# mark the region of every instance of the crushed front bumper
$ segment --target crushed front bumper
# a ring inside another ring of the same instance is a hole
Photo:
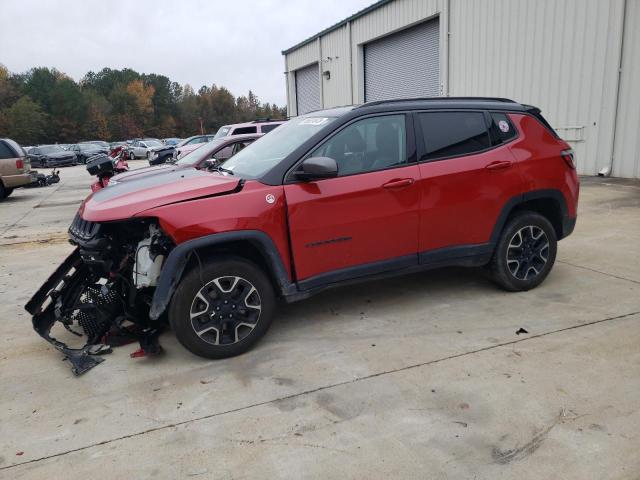
[[[33,296],[24,307],[32,316],[33,327],[38,334],[65,355],[65,359],[71,363],[72,371],[75,375],[81,375],[103,361],[96,353],[106,353],[105,349],[88,343],[80,348],[70,348],[64,343],[51,336],[51,329],[58,320],[64,323],[63,312],[66,305],[76,302],[84,290],[91,275],[82,261],[79,251],[77,247],[54,272]]]

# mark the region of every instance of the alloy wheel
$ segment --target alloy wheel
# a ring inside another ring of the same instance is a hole
[[[528,280],[540,274],[547,263],[549,255],[549,240],[544,230],[537,226],[529,225],[519,229],[512,237],[507,248],[507,265],[510,272],[513,276],[519,280]]]
[[[216,278],[203,286],[196,294],[191,304],[190,313],[191,325],[197,335],[204,341],[213,345],[229,345],[237,343],[248,336],[257,325],[260,318],[262,305],[260,296],[254,285],[244,278],[237,276],[225,276]]]

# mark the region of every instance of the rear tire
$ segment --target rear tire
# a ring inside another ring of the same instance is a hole
[[[225,256],[212,259],[201,267],[197,265],[183,277],[172,299],[169,311],[170,324],[179,342],[192,353],[206,358],[217,359],[231,357],[246,352],[264,335],[270,326],[275,309],[275,298],[273,288],[266,274],[254,264],[239,257]]]
[[[489,265],[493,280],[504,289],[510,291],[526,291],[536,287],[546,278],[554,264],[557,252],[557,236],[554,228],[547,218],[537,213],[529,211],[521,211],[509,219],[501,234],[492,259]]]
[[[6,198],[10,196],[13,193],[14,189],[15,188],[8,188],[4,187],[4,198]]]
[[[1,180],[0,183],[0,200],[4,200],[8,195],[6,192],[7,189],[4,186]]]

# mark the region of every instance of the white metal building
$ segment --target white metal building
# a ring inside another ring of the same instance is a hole
[[[382,0],[284,52],[289,116],[293,116],[318,109],[390,98],[434,96],[498,96],[537,106],[562,137],[569,141],[576,150],[580,174],[602,173],[623,177],[640,178],[640,0]]]

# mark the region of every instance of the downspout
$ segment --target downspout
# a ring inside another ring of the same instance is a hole
[[[350,95],[350,104],[353,105],[354,103],[353,74],[353,54],[352,41],[351,22],[347,22],[347,26],[349,47],[349,79],[350,83],[349,87]]]
[[[598,176],[605,177],[611,176],[613,169],[615,158],[615,153],[616,137],[618,121],[618,114],[620,99],[620,87],[621,83],[624,48],[624,39],[627,19],[626,18],[627,0],[623,0],[622,19],[622,25],[620,43],[620,50],[617,81],[615,99],[614,120],[612,140],[611,157],[609,165],[603,168],[598,172]]]
[[[443,45],[443,50],[442,69],[444,77],[441,84],[441,89],[440,96],[449,96],[449,78],[450,36],[450,0],[446,0],[444,3],[443,20],[443,28],[444,32]]]
[[[321,37],[319,36],[317,40],[318,57],[319,61],[318,63],[319,69],[320,94],[321,105],[321,109],[325,109],[324,96],[323,67],[322,49],[321,42]]]
[[[290,83],[288,67],[287,57],[288,56],[284,55],[285,69],[284,75],[285,75],[286,94],[287,104],[287,118],[288,118],[292,117],[291,106]]]

